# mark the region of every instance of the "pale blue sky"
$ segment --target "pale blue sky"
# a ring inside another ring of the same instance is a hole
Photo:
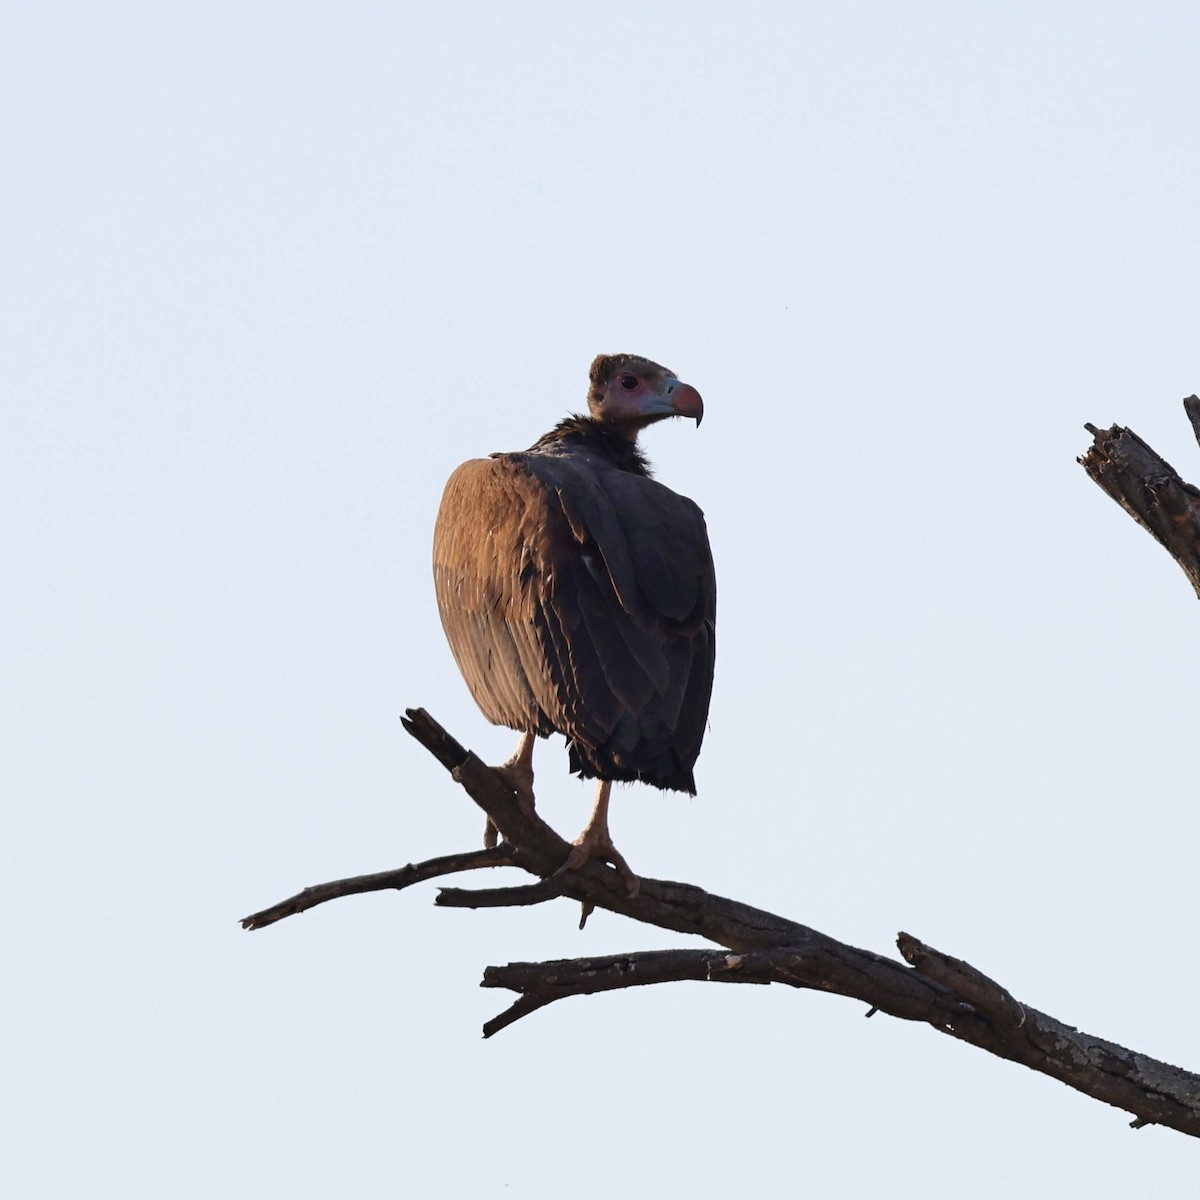
[[[485,964],[681,944],[599,912],[581,935],[571,906],[473,914],[433,909],[434,887],[341,902],[250,936],[236,918],[309,884],[473,846],[483,822],[396,718],[421,704],[487,759],[506,757],[514,737],[484,723],[457,674],[438,625],[429,569],[431,527],[445,477],[462,458],[525,446],[583,399],[593,354],[633,350],[665,363],[705,396],[705,424],[657,426],[646,439],[661,479],[706,509],[720,584],[717,685],[695,799],[637,788],[615,794],[612,832],[635,870],[740,897],[882,953],[901,928],[995,976],[1024,1001],[1091,1032],[1200,1070],[1195,939],[1197,604],[1181,572],[1075,466],[1087,422],[1130,424],[1192,480],[1200,463],[1179,399],[1199,388],[1200,16],[1187,4],[350,4],[9,4],[0,15],[4,221],[0,225],[1,755],[8,817],[0,854],[5,974],[5,1195],[192,1197],[739,1195],[1049,1197],[1169,1193],[1195,1185],[1197,1146],[965,1046],[830,997],[773,989],[663,988],[562,1003],[483,1043],[478,1028],[506,1002],[477,986]],[[555,744],[538,758],[541,810],[568,836],[583,826],[590,797]]]

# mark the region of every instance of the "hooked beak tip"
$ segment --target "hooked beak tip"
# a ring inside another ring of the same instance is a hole
[[[688,384],[679,384],[674,390],[672,405],[675,414],[693,418],[698,428],[703,416],[703,402],[699,392]]]

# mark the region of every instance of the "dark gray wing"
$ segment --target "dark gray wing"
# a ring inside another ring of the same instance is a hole
[[[695,503],[649,478],[610,467],[587,456],[528,456],[530,473],[553,489],[577,545],[556,563],[548,601],[551,633],[556,617],[575,666],[573,688],[579,695],[584,719],[572,736],[573,765],[584,773],[614,779],[639,779],[661,786],[694,792],[693,769],[705,732],[715,659],[715,574],[703,514]]]
[[[715,578],[703,516],[696,504],[650,479],[617,470],[586,455],[546,455],[529,453],[467,462],[452,475],[443,498],[434,538],[435,585],[444,628],[465,681],[488,720],[521,730],[560,731],[570,740],[572,768],[586,775],[694,791],[693,767],[703,739],[715,661]]]

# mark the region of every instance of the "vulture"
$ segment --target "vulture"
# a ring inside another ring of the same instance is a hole
[[[599,355],[591,365],[587,415],[570,415],[523,452],[501,453],[465,462],[454,471],[445,487],[434,534],[434,576],[441,621],[458,666],[483,715],[522,734],[515,754],[499,768],[527,812],[533,812],[533,741],[557,731],[567,739],[571,772],[599,780],[592,817],[560,870],[577,868],[593,857],[612,863],[633,895],[639,883],[612,843],[607,820],[611,783],[638,781],[695,795],[694,768],[706,728],[715,660],[715,574],[703,513],[695,503],[654,480],[636,437],[644,427],[673,416],[691,417],[699,427],[704,408],[700,394],[665,368],[638,355]],[[488,845],[497,836],[489,822]]]

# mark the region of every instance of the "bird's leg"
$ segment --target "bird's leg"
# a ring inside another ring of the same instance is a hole
[[[588,824],[574,843],[566,861],[559,870],[577,869],[590,859],[595,858],[610,863],[615,867],[625,884],[630,897],[636,896],[640,888],[640,883],[612,842],[608,827],[608,811],[612,782],[608,780],[599,780],[594,808]]]
[[[495,768],[514,791],[522,811],[528,816],[534,812],[534,803],[532,758],[536,737],[534,732],[528,731],[523,733],[514,754],[502,764]]]
[[[536,734],[529,731],[523,733],[514,754],[502,764],[494,768],[515,792],[520,809],[527,815],[533,815],[534,805],[532,757]],[[498,839],[498,830],[489,816],[485,829],[484,842],[486,848],[494,847]]]

